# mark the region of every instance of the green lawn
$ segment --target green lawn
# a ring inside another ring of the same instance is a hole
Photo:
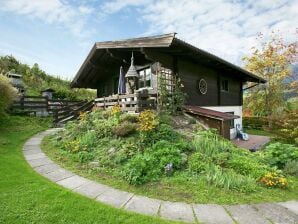
[[[46,137],[42,143],[42,149],[50,158],[65,168],[85,177],[116,188],[142,195],[154,198],[158,198],[163,200],[178,201],[183,201],[189,203],[206,203],[229,204],[257,203],[261,202],[282,201],[297,199],[298,181],[294,178],[291,179],[291,189],[280,189],[278,188],[270,189],[259,186],[257,187],[256,192],[249,192],[251,193],[233,191],[215,187],[211,185],[207,185],[204,181],[200,181],[196,178],[192,178],[186,175],[188,174],[182,172],[173,176],[160,178],[162,180],[155,182],[150,182],[142,185],[136,186],[131,185],[121,178],[112,174],[97,170],[90,170],[86,164],[81,164],[75,161],[71,154],[62,151],[51,144],[50,137]]]
[[[251,129],[245,128],[244,131],[246,133],[254,135],[260,135],[264,136],[275,137],[275,134],[265,130],[253,129]]]
[[[22,154],[22,147],[24,143],[29,137],[38,132],[45,129],[50,125],[48,120],[25,117],[12,116],[5,119],[5,121],[0,120],[0,223],[97,223],[127,223],[131,224],[136,223],[170,223],[162,220],[132,213],[110,207],[89,199],[67,190],[45,179],[35,172],[25,161]]]

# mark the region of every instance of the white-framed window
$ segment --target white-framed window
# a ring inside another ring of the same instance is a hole
[[[139,88],[147,87],[151,87],[152,83],[151,85],[152,76],[151,67],[150,67],[139,71]]]

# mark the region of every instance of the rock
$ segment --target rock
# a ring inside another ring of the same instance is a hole
[[[93,161],[89,162],[89,167],[94,168],[98,167],[99,166],[99,162],[97,161]]]

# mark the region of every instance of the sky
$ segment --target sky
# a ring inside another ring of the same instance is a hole
[[[177,37],[237,65],[243,66],[241,58],[251,52],[251,48],[257,44],[256,37],[261,31],[265,36],[276,30],[283,33],[286,39],[292,37],[298,27],[298,0],[113,0],[107,1],[99,0],[0,0],[0,55],[14,55],[19,61],[32,65],[37,62],[40,67],[50,74],[71,80],[75,75],[94,43],[100,41],[114,40],[176,32]]]

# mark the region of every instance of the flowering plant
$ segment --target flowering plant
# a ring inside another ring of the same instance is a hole
[[[288,182],[286,178],[281,175],[280,175],[275,172],[272,172],[268,173],[261,178],[260,181],[262,184],[268,187],[275,187],[286,188],[288,186]]]
[[[111,109],[111,115],[119,115],[121,112],[121,106],[118,104],[114,105]]]
[[[156,113],[152,110],[145,110],[141,112],[139,116],[139,125],[138,130],[144,132],[148,132],[154,129],[158,124],[158,122]]]

